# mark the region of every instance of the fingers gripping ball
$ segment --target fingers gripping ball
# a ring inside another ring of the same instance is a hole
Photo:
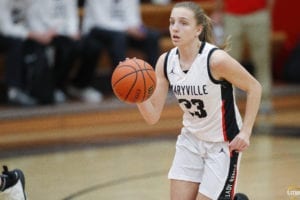
[[[127,59],[119,64],[115,69],[112,75],[111,82],[113,90],[116,96],[122,101],[128,103],[139,103],[144,101],[148,99],[153,93],[155,89],[156,85],[156,77],[155,72],[151,65],[143,60],[135,58]]]

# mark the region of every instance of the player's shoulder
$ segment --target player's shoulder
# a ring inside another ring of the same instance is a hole
[[[172,49],[161,54],[158,60],[158,64],[159,63],[163,65],[165,65],[168,60],[166,59],[168,59],[170,54],[174,51],[175,48]]]
[[[222,77],[224,77],[224,74],[227,74],[231,72],[237,66],[238,62],[234,59],[225,51],[221,49],[216,49],[211,55],[209,61],[209,67],[212,73],[213,74],[214,74],[215,79],[219,80]]]
[[[163,52],[165,53],[162,53],[159,57],[157,61],[157,65],[163,65],[164,63],[168,52]]]
[[[220,65],[225,62],[231,59],[230,55],[225,51],[219,48],[214,48],[216,49],[212,49],[211,55],[210,57],[210,61],[211,65]]]
[[[168,63],[168,59],[169,57],[170,51],[165,51],[167,52],[162,53],[159,57],[155,67],[155,72],[156,70],[157,77],[163,77],[167,79],[166,72]]]

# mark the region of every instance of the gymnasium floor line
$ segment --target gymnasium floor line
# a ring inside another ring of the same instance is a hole
[[[79,196],[83,196],[88,193],[98,191],[102,189],[115,186],[124,184],[128,182],[140,180],[145,180],[149,178],[164,176],[166,175],[168,171],[166,170],[162,170],[158,171],[154,171],[147,173],[125,177],[118,179],[112,180],[96,185],[86,188],[84,188],[81,190],[75,193],[71,194],[66,197],[65,197],[61,200],[70,200],[78,198]]]
[[[168,139],[147,140],[128,143],[122,143],[115,145],[97,146],[90,148],[75,149],[67,151],[61,151],[7,158],[0,158],[0,164],[6,164],[12,168],[17,167],[23,169],[26,175],[28,196],[30,200],[62,200],[68,198],[71,200],[113,200],[119,199],[128,200],[164,200],[169,199],[169,182],[167,178],[167,172],[171,164],[175,149],[175,138]],[[291,137],[266,135],[259,133],[255,133],[251,139],[251,145],[243,154],[241,165],[238,188],[237,192],[243,192],[247,194],[251,200],[281,200],[288,199],[286,191],[289,186],[294,184],[299,185],[300,181],[298,174],[299,170],[300,159],[299,138]]]

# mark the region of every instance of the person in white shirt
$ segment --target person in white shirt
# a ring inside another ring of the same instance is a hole
[[[29,0],[0,0],[0,49],[1,53],[5,54],[5,72],[4,76],[5,82],[7,89],[7,98],[9,103],[24,106],[31,106],[36,105],[37,101],[25,90],[24,76],[25,76],[23,67],[22,62],[22,52],[24,41],[29,38],[35,39],[34,38],[38,39],[39,35],[28,31],[26,27],[26,12],[28,5]],[[44,40],[47,38],[45,36]]]
[[[66,101],[66,96],[64,92],[67,80],[72,66],[78,55],[80,37],[79,28],[79,21],[77,1],[63,0],[36,0],[29,6],[28,19],[28,27],[30,31],[37,32],[42,34],[51,36],[50,40],[46,43],[43,43],[34,41],[33,43],[39,47],[44,47],[48,53],[52,52],[53,77],[55,90],[54,91],[54,101],[58,103]]]
[[[80,76],[75,79],[75,86],[84,87],[88,84],[87,81],[91,80],[99,59],[99,56],[102,50],[106,49],[111,57],[112,71],[118,64],[118,63],[126,58],[126,53],[129,47],[135,48],[145,53],[147,61],[153,66],[155,65],[159,52],[159,47],[158,42],[160,35],[158,31],[150,29],[143,24],[140,11],[140,0],[132,0],[128,1],[124,0],[103,0],[99,1],[91,0],[86,0],[84,7],[84,15],[82,25],[83,42],[82,63]],[[81,74],[87,74],[84,76]]]

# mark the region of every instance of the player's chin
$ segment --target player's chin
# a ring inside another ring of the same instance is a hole
[[[177,40],[173,40],[172,38],[172,42],[174,46],[180,46],[180,42]]]

